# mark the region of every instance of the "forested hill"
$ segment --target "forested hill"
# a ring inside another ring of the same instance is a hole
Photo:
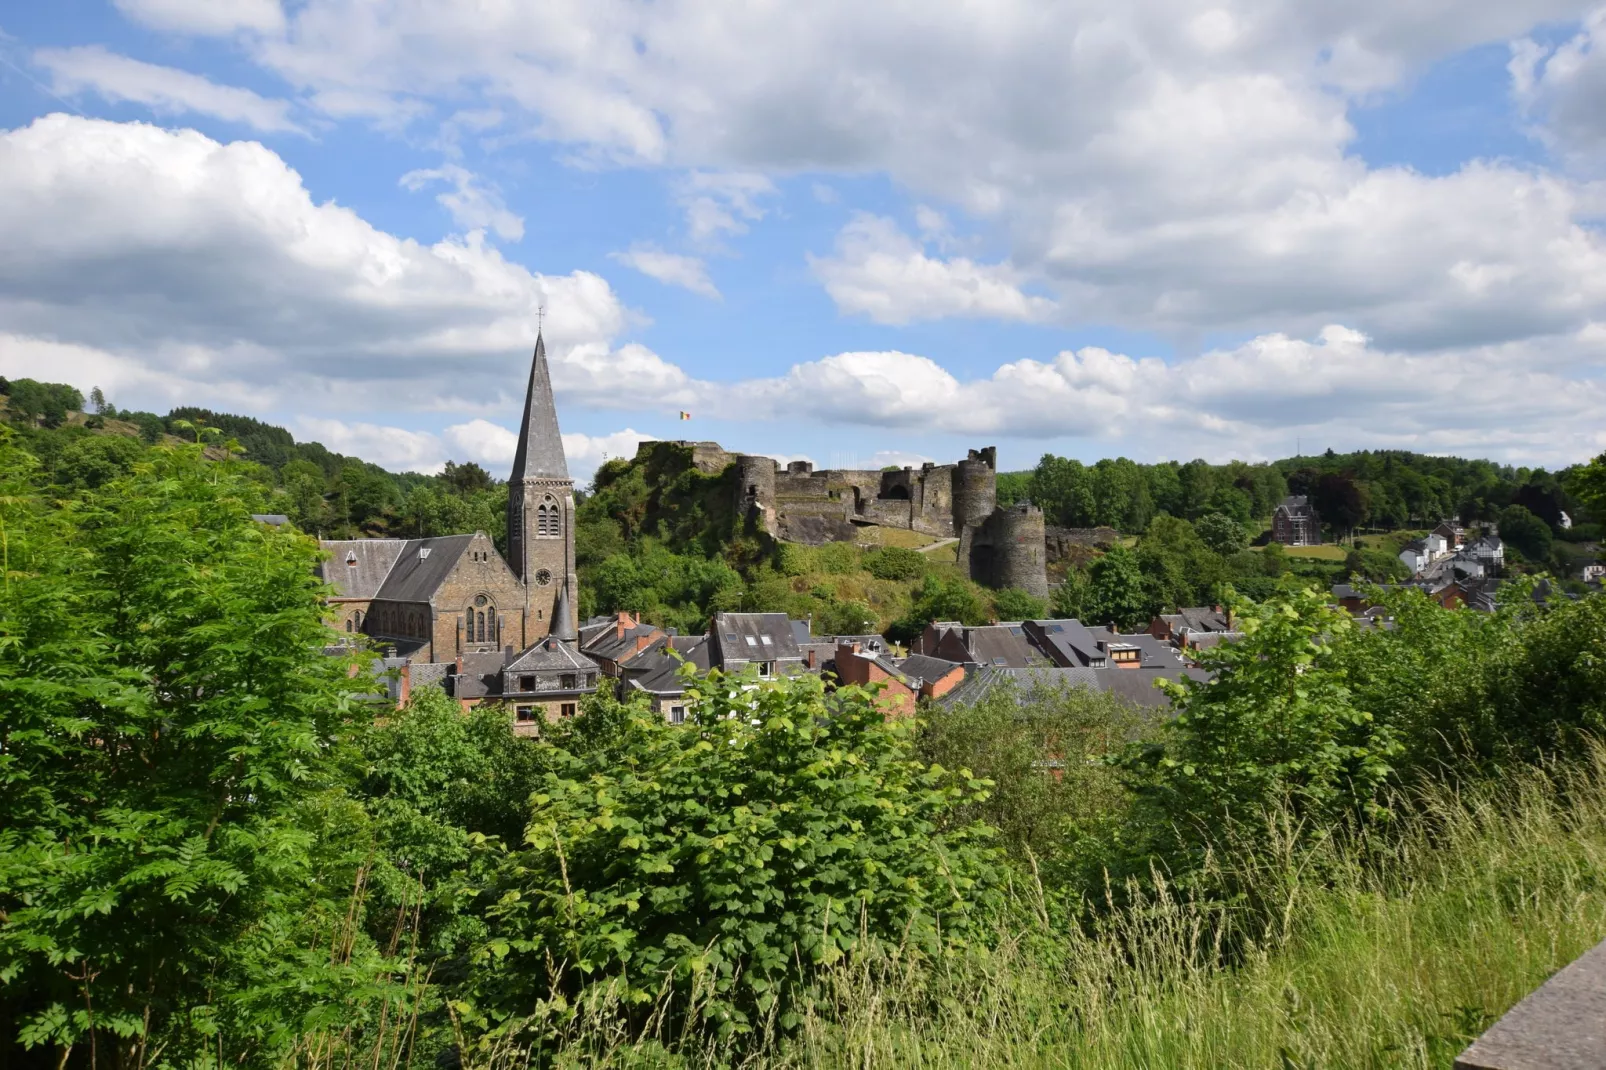
[[[581,499],[576,536],[583,614],[636,609],[657,623],[696,631],[716,609],[779,611],[813,619],[820,631],[853,632],[874,628],[908,636],[932,618],[983,621],[1053,613],[1136,625],[1168,607],[1215,601],[1227,586],[1263,598],[1290,572],[1322,585],[1356,575],[1378,580],[1398,578],[1398,543],[1447,516],[1499,525],[1513,549],[1513,565],[1568,576],[1592,550],[1602,517],[1576,496],[1589,481],[1584,467],[1557,473],[1394,450],[1288,458],[1269,463],[1137,462],[1118,457],[1089,465],[1048,454],[1031,470],[999,475],[1000,503],[1031,499],[1060,527],[1112,526],[1126,536],[1126,545],[1058,560],[1050,570],[1058,592],[1050,605],[1017,591],[993,592],[972,585],[947,554],[920,554],[907,545],[808,548],[778,545],[732,516],[725,477],[700,474],[667,443],[639,458],[609,461]],[[253,418],[184,406],[165,415],[121,410],[94,391],[88,401],[73,387],[22,380],[0,384],[6,422],[58,485],[91,489],[129,470],[152,443],[201,439],[215,457],[236,452],[269,490],[271,506],[308,533],[329,537],[418,537],[482,529],[502,542],[507,486],[476,463],[448,463],[440,474],[394,473]],[[1290,493],[1310,495],[1342,549],[1315,558],[1257,552],[1277,503]]]

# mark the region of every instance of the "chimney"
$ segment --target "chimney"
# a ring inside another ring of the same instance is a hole
[[[806,666],[810,669],[816,668],[817,654],[815,649],[811,648],[806,651],[805,662]]]
[[[461,675],[463,671],[463,658],[461,653],[459,652],[456,657],[455,662],[455,672],[457,675]]]
[[[398,675],[399,683],[399,705],[404,705],[410,700],[410,661],[400,666]]]

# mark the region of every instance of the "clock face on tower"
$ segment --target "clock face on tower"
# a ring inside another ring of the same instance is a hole
[[[545,586],[549,585],[552,579],[552,574],[550,570],[543,568],[537,570],[534,574],[535,583],[539,586]]]

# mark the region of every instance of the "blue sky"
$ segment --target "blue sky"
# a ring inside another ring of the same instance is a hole
[[[14,239],[0,255],[0,372],[101,385],[117,404],[158,409],[191,402],[254,414],[397,469],[471,458],[503,470],[537,307],[545,305],[563,426],[577,475],[644,437],[693,437],[823,464],[948,459],[995,442],[1006,467],[1027,467],[1046,449],[1075,456],[1267,458],[1306,448],[1403,447],[1557,466],[1606,450],[1606,248],[1599,230],[1606,127],[1606,9],[1571,4],[1363,2],[1329,14],[1293,4],[1086,3],[746,5],[512,0],[479,8],[414,0],[62,0],[0,7],[0,214]]]

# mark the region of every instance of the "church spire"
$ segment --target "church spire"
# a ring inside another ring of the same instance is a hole
[[[517,446],[509,483],[515,486],[526,479],[569,479],[558,425],[543,336],[538,331]]]

